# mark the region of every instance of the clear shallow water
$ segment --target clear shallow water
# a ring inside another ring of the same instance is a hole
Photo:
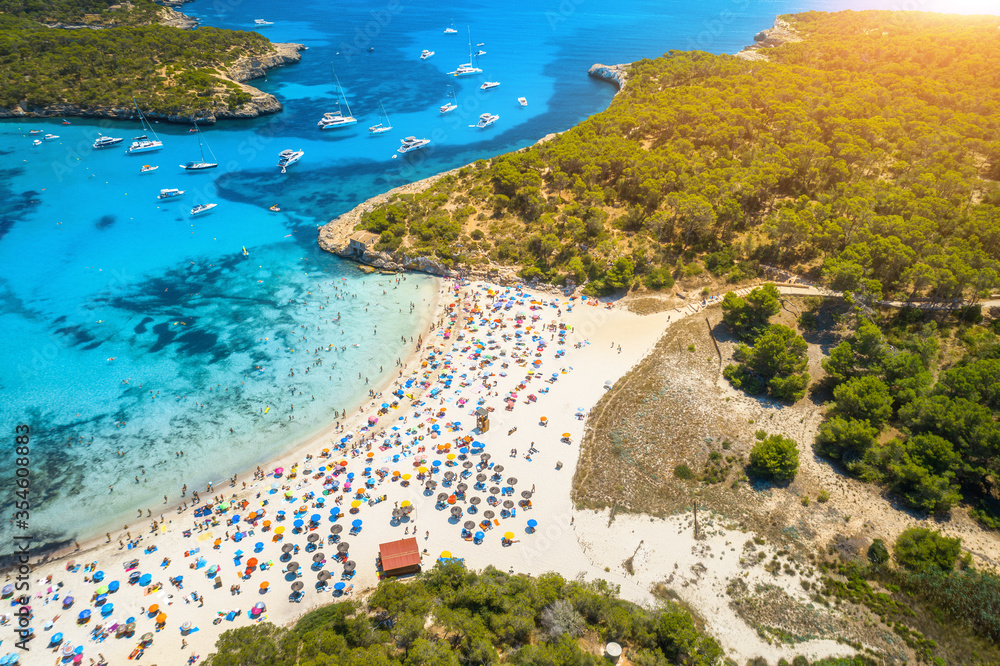
[[[175,502],[183,482],[196,489],[280,452],[330,423],[333,410],[356,406],[379,376],[379,365],[389,372],[429,313],[424,306],[435,285],[428,277],[410,276],[398,288],[391,277],[368,277],[315,247],[315,227],[381,190],[532,143],[547,133],[564,130],[608,105],[615,89],[584,74],[591,64],[625,62],[679,48],[735,53],[780,12],[873,8],[943,9],[930,1],[909,8],[891,2],[785,1],[690,2],[625,0],[610,6],[571,1],[532,4],[456,3],[431,10],[393,2],[360,2],[335,8],[315,0],[279,5],[261,0],[197,2],[183,8],[212,26],[248,29],[255,17],[276,21],[262,32],[273,40],[307,44],[302,63],[273,71],[256,85],[283,100],[284,113],[255,120],[220,122],[203,133],[221,168],[208,172],[185,174],[176,165],[198,157],[197,139],[181,125],[154,125],[167,147],[158,153],[126,157],[121,146],[98,152],[89,148],[98,132],[128,138],[139,133],[139,123],[0,121],[0,322],[7,344],[0,346],[0,419],[9,429],[23,422],[33,427],[33,532],[44,542],[84,536],[134,516],[137,508],[161,508],[164,493]],[[332,60],[359,124],[352,130],[319,131],[314,123],[333,104]],[[445,73],[468,59],[467,25],[474,43],[484,42],[483,76],[455,79]],[[411,134],[432,139],[431,148],[393,160],[400,138]],[[283,148],[303,149],[307,155],[282,176],[274,163]],[[396,129],[372,139],[364,128],[377,122],[380,98]],[[438,112],[449,84],[454,84],[460,109],[444,118]],[[485,132],[467,127],[484,111],[501,114],[500,122]],[[60,135],[60,139],[31,147],[30,127]],[[159,202],[154,195],[167,186],[187,191],[178,201]],[[187,213],[192,204],[218,202],[216,210],[194,219]],[[477,89],[482,80],[499,80],[502,86],[484,93]],[[137,173],[146,162],[161,166],[154,174]],[[431,59],[418,60],[422,48],[437,51]],[[442,34],[453,19],[458,35]]]

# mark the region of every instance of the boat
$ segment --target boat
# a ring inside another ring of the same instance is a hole
[[[476,57],[486,55],[487,52],[484,50],[480,49],[473,55]]]
[[[254,19],[254,26],[260,27],[274,25],[274,23],[263,19]]]
[[[196,123],[194,129],[198,137],[201,156],[201,161],[191,161],[179,166],[182,168],[191,171],[211,169],[217,167],[218,163],[214,161],[216,159],[210,147],[208,149],[213,161],[210,162],[205,159],[204,153],[205,145],[202,139],[202,136],[198,128]]]
[[[105,136],[99,134],[93,145],[93,149],[98,149],[107,148],[121,143],[125,139],[120,138]]]
[[[200,204],[193,207],[190,212],[192,216],[204,213],[209,211],[218,205],[215,203],[208,203],[206,204]]]
[[[488,81],[483,83],[480,87],[481,90],[488,90],[499,86],[501,83],[494,81]]]
[[[163,149],[163,144],[158,138],[139,108],[134,96],[133,101],[143,127],[144,131],[153,136],[153,139],[149,139],[147,133],[135,138],[126,152],[132,154],[155,151]]]
[[[295,151],[287,148],[279,153],[279,160],[277,165],[281,168],[282,173],[284,173],[287,167],[297,162],[304,155],[304,151],[299,150]]]
[[[157,199],[167,199],[179,196],[185,192],[176,188],[168,188],[166,189],[161,189]]]
[[[393,129],[381,100],[379,99],[380,115],[380,122],[373,126],[369,127],[370,136],[377,136]]]
[[[423,50],[420,56],[420,60],[424,60],[434,55],[435,55],[435,51]]]
[[[318,121],[317,125],[322,129],[334,129],[348,127],[356,124],[357,120],[351,115],[351,111],[346,99],[346,95],[343,95],[343,100],[348,112],[346,116],[342,114],[341,103],[342,89],[334,69],[333,72],[337,86],[337,111],[325,113],[323,117]]]
[[[499,118],[499,114],[482,113],[475,127],[482,129],[490,126],[496,122]]]
[[[68,120],[64,119],[62,119],[61,124],[64,125],[69,125],[71,124]]]
[[[408,152],[422,148],[430,143],[430,139],[418,139],[414,136],[410,136],[401,140],[401,145],[397,150],[400,154],[404,154]]]
[[[454,102],[449,102],[439,108],[440,113],[443,114],[451,112],[458,108],[457,101],[457,96],[452,86],[449,85],[447,95],[449,97],[454,98]]]
[[[273,212],[280,212],[280,210],[281,210],[279,206],[275,204],[270,207],[269,210]]]
[[[60,138],[60,136],[49,133],[46,133],[43,137],[44,141],[49,141],[54,140]]]
[[[481,69],[473,65],[474,59],[472,51],[471,34],[471,29],[469,35],[469,63],[460,64],[454,71],[448,73],[449,75],[456,76],[465,76],[483,73]]]
[[[33,129],[35,130],[30,130],[29,134],[32,135],[36,135],[41,134],[45,131],[38,129]]]
[[[249,253],[245,246],[242,246],[242,252],[243,256],[248,257],[249,255]]]
[[[145,173],[149,173],[154,171],[158,169],[158,166],[152,165],[143,165],[140,170],[139,174]]]
[[[444,34],[457,34],[458,30],[454,28],[454,23],[452,18],[452,20],[450,26],[444,30]]]
[[[37,146],[42,144],[42,141],[37,139],[32,142],[33,144],[33,145]]]
[[[525,107],[527,106],[527,101],[525,97],[519,97],[517,100],[520,105],[520,106]]]

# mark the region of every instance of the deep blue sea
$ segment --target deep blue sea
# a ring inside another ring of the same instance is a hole
[[[987,11],[979,0],[956,3],[871,0],[620,0],[612,4],[578,0],[500,3],[475,1],[430,3],[231,0],[197,0],[182,7],[204,25],[250,30],[258,17],[275,23],[260,30],[273,41],[306,44],[301,63],[271,71],[254,85],[279,97],[285,112],[251,121],[223,121],[202,131],[221,168],[207,172],[185,173],[177,165],[199,157],[197,139],[184,125],[154,124],[165,150],[127,157],[122,146],[96,152],[89,147],[99,132],[128,139],[140,132],[139,122],[1,121],[0,132],[0,344],[0,437],[12,443],[17,423],[32,427],[32,529],[39,541],[53,542],[102,532],[178,498],[182,483],[198,489],[281,452],[332,422],[334,409],[353,408],[411,347],[409,338],[426,320],[435,285],[428,277],[367,276],[316,247],[316,227],[380,191],[450,168],[528,145],[547,133],[564,130],[609,105],[614,87],[585,76],[590,64],[627,62],[680,48],[735,53],[783,12],[866,8]],[[319,131],[316,122],[335,100],[332,63],[358,123],[352,130]],[[484,74],[457,80],[446,73],[468,60],[470,34]],[[393,159],[402,136],[431,138],[430,148]],[[281,175],[275,163],[280,149],[305,150],[304,158]],[[395,129],[376,139],[365,130],[378,121],[380,99]],[[485,110],[501,117],[486,131],[468,127]],[[440,116],[449,84],[453,84],[460,110]],[[60,136],[37,147],[27,132],[37,128]],[[161,188],[185,189],[183,197],[163,203],[155,198]],[[192,218],[191,205],[217,202],[212,212]],[[6,516],[14,495],[5,491],[0,500]],[[479,91],[482,80],[500,81],[498,89]],[[142,164],[159,165],[155,173],[139,175]],[[436,54],[420,61],[423,48]]]

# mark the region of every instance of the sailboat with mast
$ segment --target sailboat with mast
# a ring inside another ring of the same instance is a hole
[[[383,105],[381,98],[379,98],[380,116],[379,118],[380,122],[373,126],[369,127],[370,136],[377,136],[393,129]]]
[[[147,133],[137,137],[134,137],[130,146],[126,152],[129,154],[134,154],[159,150],[163,149],[163,143],[158,138],[138,106],[137,102],[133,96],[133,101],[138,115],[142,124],[143,130]],[[153,135],[152,139],[147,135]]]
[[[450,101],[444,105],[440,106],[439,110],[441,114],[445,114],[453,111],[458,108],[457,101],[457,96],[452,86],[449,84],[447,96],[451,98],[455,101]]]
[[[334,112],[328,112],[319,120],[317,124],[320,129],[337,129],[354,125],[358,122],[351,114],[350,108],[336,74],[331,62],[331,66],[337,87],[337,110]],[[341,104],[341,98],[343,96],[343,105],[347,107],[347,116],[343,115]]]
[[[479,74],[483,73],[481,69],[473,65],[474,61],[471,38],[471,29],[469,29],[469,63],[460,64],[454,71],[448,73],[449,75],[456,76],[465,76]]]
[[[216,159],[209,146],[208,149],[213,161],[210,162],[205,159],[204,151],[206,146],[202,139],[202,135],[198,128],[197,123],[195,123],[194,128],[199,140],[199,146],[201,154],[201,161],[190,161],[185,164],[180,165],[181,168],[191,171],[216,168],[219,164],[213,160]]]

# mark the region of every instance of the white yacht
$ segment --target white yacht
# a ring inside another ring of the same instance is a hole
[[[320,129],[337,129],[351,126],[356,124],[357,120],[351,114],[350,108],[345,96],[343,96],[344,106],[348,107],[346,117],[342,112],[341,103],[342,89],[334,70],[333,72],[337,86],[337,110],[334,112],[328,112],[319,120],[317,124]]]
[[[158,166],[152,165],[143,165],[140,170],[140,174],[153,172],[158,169]]]
[[[263,19],[254,19],[254,25],[258,27],[262,27],[267,26],[274,25],[274,23]]]
[[[452,19],[450,26],[444,30],[444,34],[457,34],[458,30],[454,28],[454,23]]]
[[[423,50],[420,56],[420,60],[425,60],[429,58],[434,55],[436,55],[434,51],[427,50]]]
[[[216,207],[218,205],[215,203],[208,203],[206,204],[200,204],[193,207],[190,212],[192,216],[207,212]]]
[[[430,139],[418,139],[412,135],[401,140],[401,145],[397,150],[398,153],[404,154],[413,150],[416,150],[424,147],[430,143]]]
[[[164,189],[161,189],[157,199],[167,199],[179,196],[185,193],[184,191],[176,188],[168,188]]]
[[[481,90],[488,90],[499,86],[501,83],[494,81],[488,81],[483,83],[480,87]]]
[[[294,151],[296,150],[287,149],[280,152],[277,166],[279,166],[284,174],[287,167],[299,161],[304,154],[304,151],[300,150]]]
[[[460,64],[454,71],[447,73],[450,75],[458,77],[459,76],[468,76],[482,73],[482,70],[478,67],[474,66],[474,57],[472,52],[471,31],[469,33],[469,63]]]
[[[487,52],[484,50],[480,49],[473,55],[476,57],[486,55]]]
[[[373,126],[369,127],[370,136],[377,136],[392,130],[393,129],[383,105],[381,99],[379,99],[380,114],[379,123]]]
[[[148,138],[147,133],[135,138],[126,152],[129,154],[134,154],[159,150],[163,148],[163,144],[158,138],[139,108],[134,97],[133,99],[136,110],[138,114],[144,130],[153,136],[153,139]]]
[[[458,108],[457,101],[457,97],[452,86],[448,85],[448,91],[447,96],[455,99],[438,108],[441,114],[445,114],[453,111]]]
[[[54,140],[60,138],[60,136],[49,133],[48,133],[43,136],[44,141],[49,141]]]
[[[520,105],[520,106],[525,107],[527,106],[527,101],[525,97],[519,97],[517,100]]]
[[[32,135],[44,134],[44,130],[36,129],[32,129],[34,130],[30,130],[29,134]]]
[[[482,129],[490,126],[496,122],[499,118],[499,114],[482,113],[475,127]]]
[[[93,145],[93,149],[98,149],[107,148],[122,143],[124,139],[120,138],[105,136],[99,134]]]
[[[179,166],[182,168],[190,171],[211,169],[217,167],[218,163],[214,161],[215,157],[210,147],[208,149],[213,161],[207,161],[204,155],[205,145],[202,140],[201,134],[198,127],[196,123],[193,129],[198,136],[201,159],[200,161],[190,161]]]
[[[31,144],[35,146],[42,145],[42,141],[37,139],[35,139]]]

